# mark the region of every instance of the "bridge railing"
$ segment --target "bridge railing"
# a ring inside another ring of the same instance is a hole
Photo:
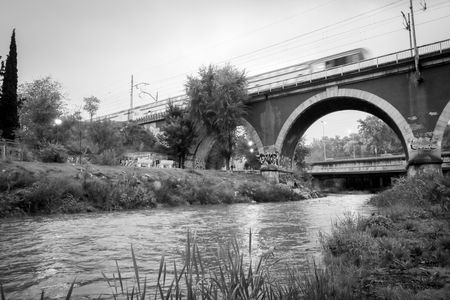
[[[404,155],[392,155],[394,156],[377,157],[354,159],[349,159],[311,163],[308,173],[313,174],[320,174],[325,173],[329,174],[336,173],[353,173],[376,172],[402,172],[406,171],[406,161]]]
[[[286,72],[283,72],[283,68],[276,71],[276,75],[270,77],[269,75],[265,74],[268,78],[274,79],[271,82],[254,84],[250,81],[248,89],[248,93],[260,93],[265,91],[269,91],[273,89],[296,85],[305,82],[311,82],[320,79],[325,79],[332,76],[348,74],[350,72],[359,72],[364,69],[371,68],[376,68],[389,63],[398,63],[403,60],[414,57],[414,53],[412,49],[409,49],[401,51],[377,57],[324,70],[307,74],[299,74],[300,70],[296,72],[292,70],[292,66],[285,68]],[[418,47],[419,54],[422,55],[437,52],[441,53],[445,50],[450,49],[450,39]],[[252,78],[255,78],[259,75],[256,75]]]

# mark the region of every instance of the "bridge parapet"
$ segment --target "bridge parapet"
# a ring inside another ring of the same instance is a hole
[[[407,170],[407,163],[404,155],[388,155],[390,156],[372,157],[353,159],[347,159],[331,160],[311,163],[308,173],[312,175],[341,174],[356,174],[379,173],[405,173]],[[442,153],[442,171],[450,171],[450,151],[446,151]]]
[[[407,60],[413,59],[414,55],[411,49],[406,50],[356,62],[347,64],[332,68],[328,68],[324,70],[307,74],[299,74],[299,69],[295,70],[292,66],[276,70],[273,72],[268,72],[261,75],[255,75],[249,79],[248,94],[258,94],[269,91],[280,89],[284,89],[287,87],[297,86],[302,84],[315,82],[321,79],[327,79],[331,77],[342,76],[352,73],[358,73],[364,70],[368,70],[380,68],[392,64],[397,64]],[[422,56],[432,53],[441,53],[450,49],[450,40],[445,40],[439,42],[425,45],[418,47],[419,54]]]
[[[393,155],[391,156],[374,157],[355,159],[333,160],[312,163],[310,168],[308,171],[311,175],[332,174],[355,174],[378,173],[406,173],[407,163],[404,155]]]

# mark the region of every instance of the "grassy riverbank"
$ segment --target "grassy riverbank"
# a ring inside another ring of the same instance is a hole
[[[355,216],[347,216],[335,225],[331,234],[322,237],[322,241],[326,271],[328,275],[329,294],[341,295],[345,298],[402,299],[450,299],[450,181],[441,177],[402,178],[390,189],[373,197],[369,202],[379,208],[379,212],[367,218]]]
[[[301,200],[316,194],[305,186],[301,187],[296,193],[285,185],[270,185],[260,174],[232,173],[209,170],[155,169],[120,167],[114,167],[90,165],[81,166],[69,164],[53,164],[34,162],[1,162],[0,167],[0,217],[40,214],[69,213],[147,208],[151,208],[161,205],[219,204],[223,203],[289,201]]]
[[[133,252],[134,280],[127,285],[135,288],[126,290],[121,280],[113,280],[121,277],[119,267],[116,274],[111,274],[107,280],[112,292],[119,297],[128,298],[132,293],[156,295],[154,299],[164,299],[169,295],[175,295],[174,299],[388,299],[450,299],[450,181],[441,177],[418,177],[414,178],[402,178],[389,190],[375,196],[369,201],[379,209],[378,213],[365,217],[347,215],[336,223],[331,233],[321,237],[324,257],[323,263],[318,267],[314,264],[309,275],[292,269],[287,271],[281,283],[272,272],[267,253],[246,264],[247,250],[241,248],[234,242],[218,253],[217,265],[211,270],[205,268],[202,262],[202,252],[189,238],[185,253],[185,264],[169,272],[163,258],[157,282],[145,283],[138,271],[138,267]],[[251,234],[248,248],[251,249]]]

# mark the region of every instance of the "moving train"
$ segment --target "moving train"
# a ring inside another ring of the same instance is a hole
[[[256,75],[249,78],[249,88],[252,89],[259,87],[267,86],[275,82],[281,82],[287,80],[293,80],[303,76],[310,75],[314,73],[335,68],[341,66],[352,64],[364,60],[368,58],[368,52],[364,47],[343,52],[317,59],[286,67]]]

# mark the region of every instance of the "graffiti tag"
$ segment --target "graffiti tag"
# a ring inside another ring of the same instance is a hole
[[[410,146],[412,150],[416,150],[429,151],[434,150],[438,148],[437,143],[438,142],[434,141],[430,138],[420,137],[422,138],[416,138],[411,140],[410,142]]]
[[[205,169],[205,161],[200,159],[195,159],[194,164],[194,169]]]
[[[258,156],[259,160],[262,165],[279,165],[279,154],[276,150],[276,152],[270,153],[259,154]]]

